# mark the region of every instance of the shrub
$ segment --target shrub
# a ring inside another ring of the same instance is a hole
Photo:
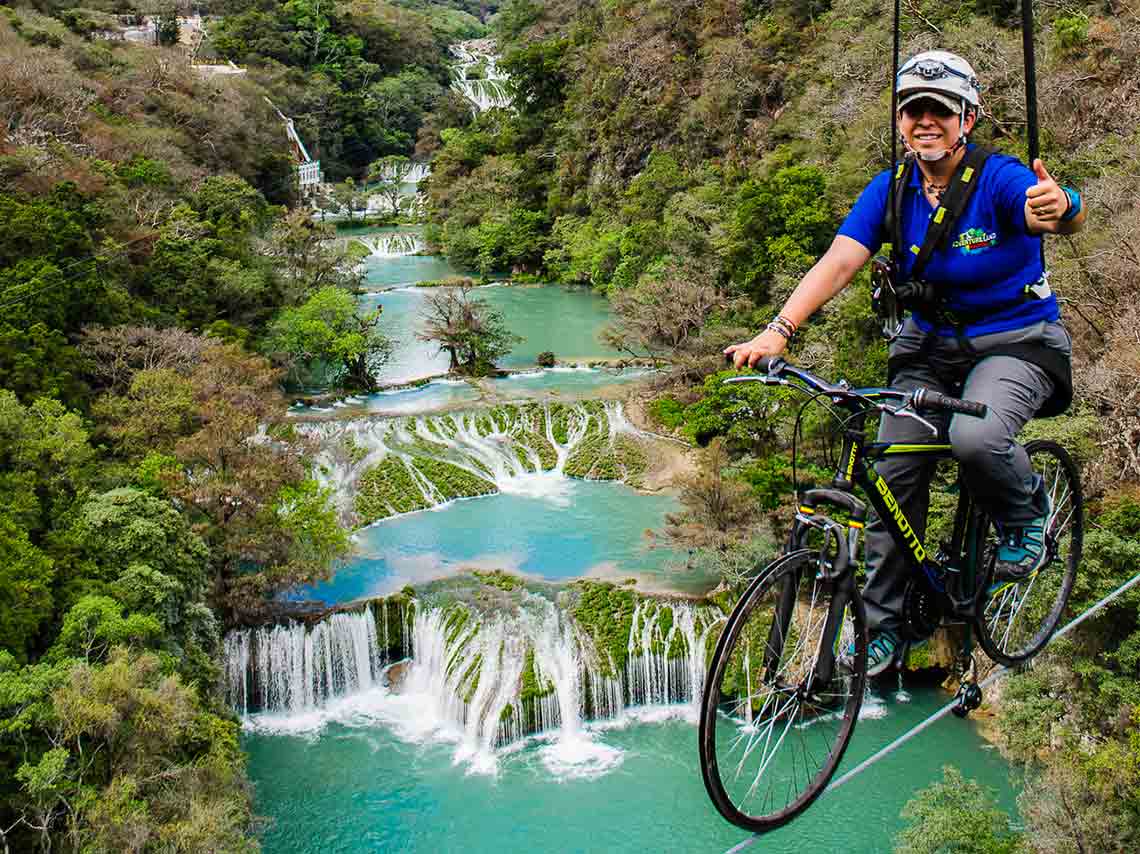
[[[1054,37],[1059,47],[1064,51],[1073,51],[1083,46],[1088,39],[1089,25],[1089,18],[1081,12],[1069,15],[1061,15],[1054,19],[1053,25]]]
[[[676,399],[669,395],[665,395],[651,402],[648,408],[649,415],[661,425],[671,429],[679,427],[684,421],[684,408]]]

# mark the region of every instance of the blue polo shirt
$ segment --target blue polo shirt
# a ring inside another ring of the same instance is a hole
[[[947,248],[933,253],[922,277],[945,297],[948,309],[974,313],[993,307],[993,313],[981,322],[968,325],[964,333],[970,337],[1017,329],[1042,321],[1058,320],[1060,312],[1055,296],[1050,293],[1046,298],[1021,301],[1025,286],[1042,278],[1041,237],[1027,233],[1024,216],[1026,190],[1038,183],[1035,174],[1014,157],[994,153],[989,157],[981,173],[980,183],[954,227]],[[854,239],[874,253],[883,242],[884,220],[890,192],[890,170],[878,174],[863,191],[837,233]],[[922,246],[936,207],[929,203],[920,186],[920,169],[914,168],[901,205],[904,247]],[[908,276],[916,258],[913,253],[902,251],[903,274]],[[915,312],[915,321],[923,331],[931,331],[932,324]],[[940,327],[936,333],[948,336],[956,334],[952,327]]]

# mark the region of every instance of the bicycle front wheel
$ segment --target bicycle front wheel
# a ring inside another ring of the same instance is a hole
[[[1025,662],[1045,646],[1058,626],[1072,590],[1081,555],[1083,539],[1083,500],[1078,470],[1070,455],[1056,441],[1034,440],[1025,445],[1034,471],[1042,478],[1053,508],[1045,526],[1046,564],[1020,580],[995,581],[993,573],[998,538],[991,525],[983,553],[985,564],[985,603],[976,620],[978,642],[992,660],[1008,666]]]
[[[716,647],[703,693],[699,738],[701,763],[705,786],[717,810],[731,823],[753,832],[772,829],[786,823],[808,807],[823,791],[847,748],[861,705],[866,679],[866,630],[863,603],[850,578],[842,585],[818,577],[818,554],[799,550],[772,563],[752,583],[728,619]]]

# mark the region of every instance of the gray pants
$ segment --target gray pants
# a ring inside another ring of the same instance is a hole
[[[1009,344],[1038,342],[1071,355],[1071,339],[1062,324],[1041,322],[1021,329],[981,336],[962,342],[954,338],[935,337],[927,347],[926,356],[901,368],[892,385],[906,390],[924,387],[986,404],[990,410],[984,419],[961,415],[924,416],[942,431],[947,431],[955,459],[959,460],[969,489],[991,517],[1006,525],[1024,525],[1043,511],[1043,497],[1035,494],[1035,483],[1028,456],[1014,437],[1053,392],[1053,381],[1036,365],[1011,356],[986,355]],[[900,626],[904,592],[909,570],[886,528],[873,513],[866,530],[868,577],[863,591],[870,629],[896,629]],[[889,457],[877,466],[919,537],[925,537],[930,485],[935,463],[917,456]],[[878,433],[879,441],[921,443],[936,441],[930,431],[912,419],[883,415]],[[891,356],[920,353],[926,336],[909,317],[901,335],[891,344]]]

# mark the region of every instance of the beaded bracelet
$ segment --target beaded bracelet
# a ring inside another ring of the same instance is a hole
[[[792,336],[784,327],[774,322],[767,323],[766,330],[775,332],[785,338],[786,341],[790,341]]]
[[[793,322],[783,315],[777,315],[766,327],[783,335],[786,339],[790,340],[795,333],[797,328]]]
[[[782,315],[777,315],[774,319],[767,324],[766,329],[773,331],[782,336],[789,342],[796,332],[796,326],[787,318]]]

